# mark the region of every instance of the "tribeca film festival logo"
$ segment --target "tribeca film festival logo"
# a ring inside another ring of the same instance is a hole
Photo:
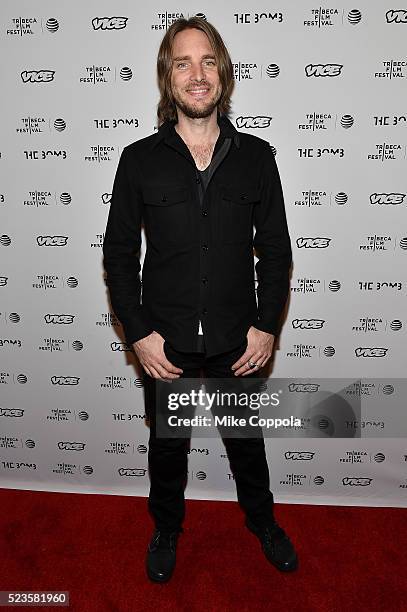
[[[371,205],[395,205],[402,204],[406,203],[406,193],[391,192],[383,193],[372,193],[369,197],[369,201]]]
[[[48,69],[41,69],[37,70],[31,69],[29,70],[25,70],[20,73],[21,78],[23,83],[48,83],[54,81],[55,71]]]
[[[326,206],[334,204],[340,206],[344,205],[348,203],[348,195],[344,192],[339,192],[334,195],[325,191],[319,191],[310,189],[306,191],[302,191],[300,197],[293,202],[295,206],[311,207],[318,206]]]
[[[206,15],[202,12],[194,14],[178,12],[169,12],[165,11],[156,13],[156,21],[151,25],[151,29],[156,31],[165,30],[173,24],[177,19],[184,18],[188,18],[194,16],[198,17],[206,21]]]
[[[108,446],[104,448],[103,452],[106,454],[123,455],[134,454],[135,451],[134,446],[129,443],[125,442],[113,441],[108,441]]]
[[[104,312],[106,313],[101,313],[99,318],[95,321],[95,325],[99,327],[120,327],[121,325],[116,315],[112,313],[108,312]]]
[[[367,160],[375,160],[384,162],[391,160],[396,160],[400,161],[404,159],[406,154],[406,147],[399,144],[379,143],[375,145],[376,152],[372,153],[367,153]]]
[[[105,376],[103,382],[100,383],[100,388],[113,390],[114,389],[121,389],[130,388],[131,384],[130,380],[125,376],[109,375]]]
[[[380,463],[384,462],[386,458],[384,454],[380,452],[375,453],[372,457],[372,453],[366,451],[354,450],[345,451],[345,455],[339,458],[339,463],[361,464],[364,463],[373,462]]]
[[[36,237],[37,246],[42,247],[62,247],[67,246],[68,242],[68,236],[58,235],[40,235]]]
[[[407,74],[407,60],[401,60],[391,59],[389,60],[382,60],[381,64],[382,66],[379,71],[374,72],[374,79],[393,79],[406,78]]]
[[[385,320],[381,317],[366,316],[358,318],[358,322],[353,325],[351,329],[356,332],[370,333],[371,332],[396,332],[400,331],[403,327],[403,322],[399,319],[395,319],[391,321]]]
[[[298,248],[302,248],[309,249],[309,248],[316,249],[328,248],[332,239],[325,237],[300,237],[296,239],[296,244]]]
[[[122,67],[107,65],[98,66],[92,65],[90,66],[85,66],[83,70],[84,70],[79,77],[79,83],[83,84],[100,85],[119,82],[122,81],[126,82],[131,80],[133,76],[133,70],[128,66],[120,66]]]
[[[311,131],[313,132],[321,130],[334,130],[340,127],[344,129],[350,129],[354,124],[354,117],[349,114],[345,114],[340,117],[336,114],[311,112],[312,113],[306,113],[302,123],[298,124],[298,129],[301,131]]]
[[[127,25],[128,17],[111,16],[113,17],[94,17],[91,21],[92,26],[95,31],[101,30],[102,31],[120,30],[125,29]]]
[[[267,128],[271,126],[272,117],[268,116],[240,116],[236,118],[236,127],[239,129],[247,128],[245,129]]]
[[[313,358],[324,357],[330,358],[334,356],[336,352],[334,346],[326,346],[323,348],[314,344],[297,343],[292,345],[292,349],[286,352],[286,357],[299,359],[308,358],[315,359]]]
[[[45,416],[45,421],[56,422],[68,422],[74,420],[74,414],[72,410],[68,408],[49,408],[49,412]],[[80,417],[82,421],[83,420],[88,420],[82,418]]]
[[[82,342],[78,340],[73,340],[73,341],[60,338],[53,338],[49,337],[43,339],[43,345],[38,346],[38,350],[52,352],[62,352],[66,347],[68,350],[71,348],[75,351],[79,351],[83,350],[84,346]]]
[[[35,279],[32,284],[32,288],[45,290],[66,288],[73,289],[78,288],[79,282],[77,278],[73,276],[66,277],[62,275],[54,274],[39,274],[34,277]]]
[[[114,146],[91,145],[89,154],[84,156],[84,160],[88,162],[92,162],[99,163],[105,162],[112,161],[115,150]]]
[[[355,397],[371,397],[381,395],[391,396],[395,393],[396,389],[393,385],[386,382],[384,384],[380,383],[360,381],[356,381],[345,389],[345,394]]]
[[[79,474],[92,475],[94,470],[92,466],[86,465],[77,465],[73,463],[61,462],[61,461],[57,463],[55,468],[51,467],[51,472],[54,474],[58,474],[64,476],[69,476],[67,475],[75,476]]]
[[[20,373],[0,371],[0,384],[12,384],[19,385],[28,383],[28,378],[26,374]]]
[[[403,250],[407,250],[407,237],[402,237],[401,239],[393,238],[387,235],[374,235],[370,236],[367,236],[365,242],[359,245],[359,250],[364,251],[372,252],[395,251],[397,246]]]
[[[6,30],[6,35],[22,37],[28,35],[33,35],[41,33],[48,33],[53,34],[57,32],[59,28],[59,21],[54,17],[45,19],[33,17],[23,17],[19,16],[11,19],[11,23]]]
[[[31,135],[35,135],[46,132],[52,134],[53,130],[60,132],[64,131],[66,128],[66,124],[65,120],[61,118],[56,118],[53,122],[51,118],[37,117],[31,117],[30,116],[21,118],[21,125],[15,129],[17,134]]]
[[[323,282],[319,279],[309,278],[303,277],[295,279],[296,280],[291,283],[290,290],[293,293],[311,294],[320,293],[325,290],[325,282]]]
[[[49,206],[53,204],[66,206],[71,204],[72,200],[71,194],[67,192],[63,192],[59,194],[55,192],[53,193],[49,191],[31,190],[23,201],[23,206],[30,207],[38,208],[46,206]]]
[[[361,11],[357,9],[351,9],[345,17],[345,10],[341,9],[324,7],[310,8],[310,18],[303,20],[303,26],[311,28],[318,28],[338,26],[343,25],[347,23],[352,26],[359,24],[362,19],[362,15]]]
[[[103,247],[104,237],[105,236],[104,231],[103,233],[97,234],[96,233],[95,241],[90,243],[90,247],[93,248],[101,248]]]

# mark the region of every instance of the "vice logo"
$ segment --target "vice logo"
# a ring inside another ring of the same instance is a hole
[[[52,376],[51,379],[51,383],[54,385],[78,385],[80,380],[80,377],[70,376]]]
[[[81,451],[85,449],[85,443],[79,442],[67,442],[60,441],[57,445],[60,450],[70,450]]]
[[[119,468],[118,472],[120,476],[135,476],[140,477],[145,476],[145,475],[147,471],[145,468]]]
[[[44,314],[44,319],[47,324],[72,324],[74,320],[75,316],[76,315],[54,314],[46,314],[45,316]]]
[[[400,9],[398,10],[393,10],[393,9],[386,12],[386,19],[387,23],[407,23],[407,10]]]
[[[325,320],[317,319],[295,319],[292,321],[292,325],[294,329],[320,329],[324,326]]]
[[[304,460],[308,461],[313,459],[315,455],[315,452],[301,451],[286,451],[285,454],[285,458],[288,460]]]
[[[110,344],[112,352],[113,351],[132,351],[132,350],[126,343],[114,342],[113,342]]]
[[[9,417],[22,417],[24,414],[23,410],[19,408],[4,408],[0,407],[0,417],[4,416]]]
[[[292,392],[313,393],[318,391],[320,386],[319,384],[311,383],[290,383],[288,386],[289,391]]]
[[[236,125],[239,129],[242,128],[267,128],[271,126],[272,117],[266,116],[241,116],[236,119]]]
[[[2,286],[6,286],[8,282],[8,277],[2,276],[0,276],[0,287]]]
[[[124,29],[127,24],[128,17],[119,17],[114,16],[110,17],[96,17],[92,19],[92,25],[94,30],[117,30]]]
[[[387,352],[389,349],[388,348],[376,347],[359,347],[355,349],[355,353],[356,357],[382,357],[386,356]]]
[[[331,238],[321,237],[299,237],[296,241],[298,248],[326,248],[330,245]]]
[[[335,77],[340,75],[343,67],[343,65],[339,64],[308,64],[305,68],[305,73],[307,77]]]
[[[394,205],[403,203],[405,198],[406,194],[400,193],[372,193],[370,196],[370,203],[374,205],[374,204],[385,205]]]
[[[344,477],[342,480],[343,485],[348,486],[369,486],[371,483],[373,479],[372,478],[364,477]]]
[[[51,70],[26,70],[21,72],[21,78],[24,83],[41,83],[50,82],[54,80],[55,71]]]
[[[66,246],[68,241],[68,236],[57,235],[53,236],[47,235],[39,235],[36,239],[38,246],[43,247],[41,246],[56,247]]]

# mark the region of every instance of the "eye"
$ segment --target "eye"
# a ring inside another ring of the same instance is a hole
[[[182,68],[188,65],[184,62],[180,62],[178,63],[177,64],[177,68]]]

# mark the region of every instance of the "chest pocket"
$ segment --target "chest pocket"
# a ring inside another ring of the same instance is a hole
[[[191,229],[191,212],[190,193],[188,188],[184,186],[162,186],[152,185],[143,187],[144,213],[144,219],[147,236],[158,246],[161,244],[166,245],[184,244],[190,239]]]
[[[225,186],[221,187],[221,199],[219,208],[218,223],[218,235],[221,242],[225,244],[231,244],[251,241],[253,236],[253,211],[254,207],[260,200],[260,190],[253,185],[243,185]]]

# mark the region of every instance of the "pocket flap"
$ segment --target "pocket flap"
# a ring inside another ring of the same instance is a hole
[[[143,188],[144,203],[159,206],[167,206],[188,200],[188,189],[185,187],[176,187],[172,186],[168,187],[162,186],[147,186]]]
[[[232,201],[239,204],[249,204],[257,202],[260,200],[260,194],[259,189],[251,185],[244,185],[240,186],[224,186],[222,189],[222,199]]]

